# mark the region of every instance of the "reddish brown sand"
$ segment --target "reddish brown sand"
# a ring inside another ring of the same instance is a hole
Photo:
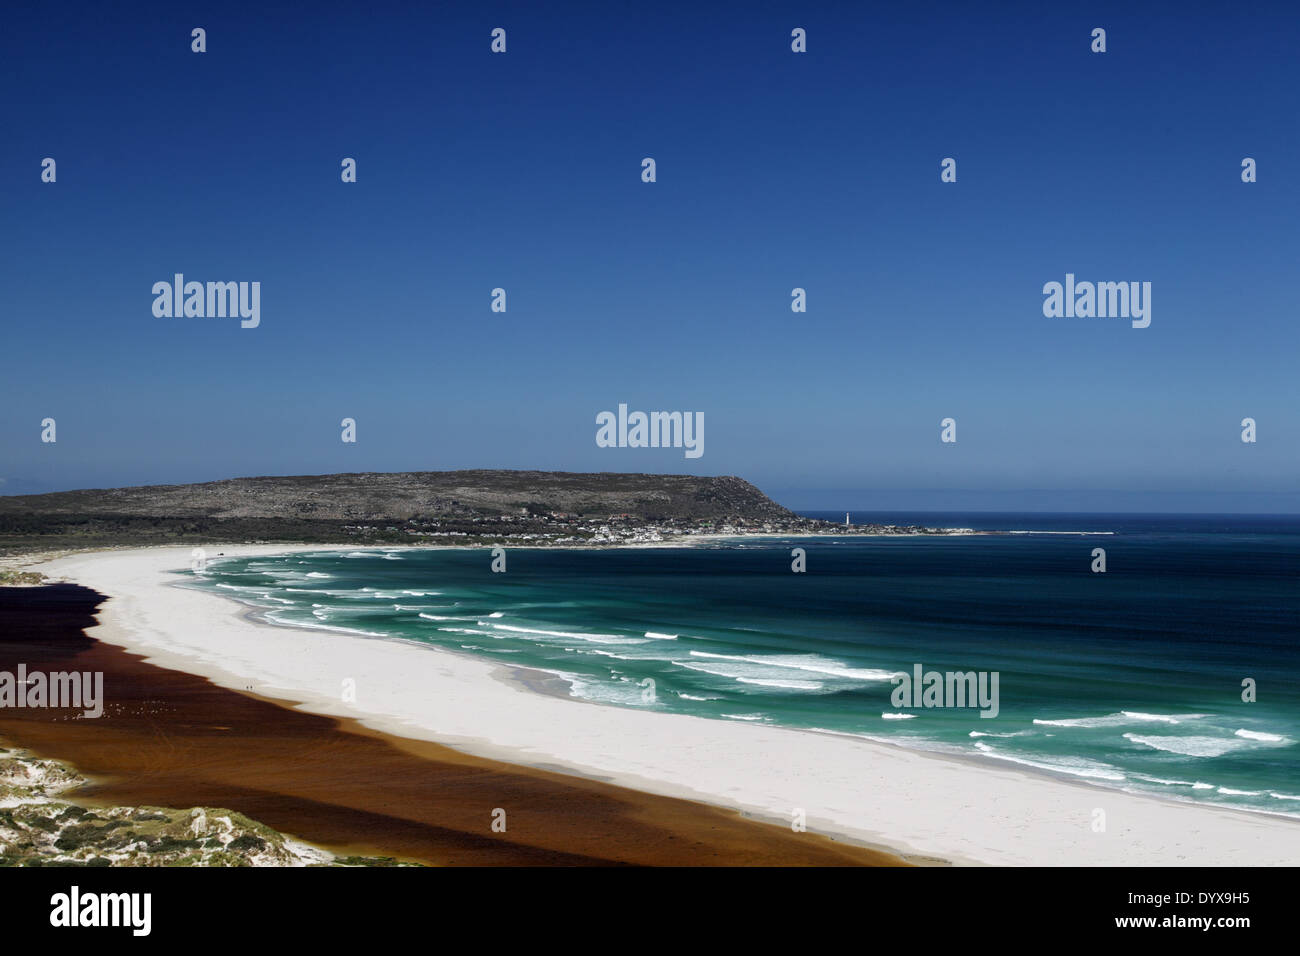
[[[85,720],[66,710],[0,709],[0,738],[44,756],[70,763],[94,782],[69,796],[78,801],[105,805],[206,806],[234,809],[277,830],[338,852],[380,855],[433,864],[488,865],[900,865],[902,861],[888,854],[744,818],[737,813],[698,803],[641,793],[591,780],[468,756],[445,747],[375,732],[353,721],[306,714],[279,703],[219,687],[206,679],[148,664],[140,657],[84,635],[103,596],[72,584],[0,589],[0,670],[103,671],[105,704],[103,717]],[[507,832],[491,832],[493,808],[506,810]]]

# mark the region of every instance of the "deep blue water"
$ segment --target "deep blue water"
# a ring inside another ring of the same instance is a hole
[[[222,561],[197,582],[267,609],[274,622],[412,639],[562,675],[574,696],[621,705],[870,736],[1062,773],[1104,784],[1256,810],[1300,814],[1300,593],[1300,521],[1297,517],[887,513],[854,512],[851,520],[1038,533],[962,536],[745,539],[685,548],[595,550],[509,549],[506,573],[491,573],[489,549],[332,552]],[[911,673],[926,671],[998,674],[998,715],[982,718],[978,707],[896,707],[894,674]],[[807,571],[791,572],[792,548],[806,550]],[[1092,572],[1094,548],[1106,549],[1106,573]],[[1242,700],[1245,680],[1257,686],[1256,702]],[[841,521],[845,513],[816,513]]]

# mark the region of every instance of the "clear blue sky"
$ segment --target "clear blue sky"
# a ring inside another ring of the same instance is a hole
[[[792,507],[1300,511],[1297,279],[1300,275],[1300,11],[1293,5],[1102,5],[840,4],[409,4],[238,5],[172,3],[45,5],[7,11],[0,41],[4,356],[0,409],[0,492],[11,493],[271,474],[487,467],[740,474]],[[180,272],[192,280],[261,282],[261,327],[241,330],[236,319],[155,318],[151,285]],[[1152,282],[1152,322],[1044,318],[1042,286],[1070,272],[1080,279]],[[597,448],[595,415],[623,401],[634,409],[703,411],[706,451]],[[940,443],[939,420],[957,419],[958,443]],[[508,53],[489,53],[491,29],[507,29]],[[358,183],[340,182],[341,158],[357,158]],[[358,443],[340,442],[341,418],[358,420]],[[57,419],[58,444],[40,443],[40,421]],[[508,313],[490,312],[490,290],[507,289]],[[1257,419],[1259,442],[1242,444],[1240,420]],[[808,30],[808,53],[790,52],[792,28]],[[942,158],[958,160],[958,182],[940,183]],[[1092,28],[1107,29],[1107,53],[1089,52]],[[808,290],[807,314],[789,310],[794,286]],[[189,52],[194,26],[207,29],[207,53]],[[644,156],[658,161],[658,183],[640,182]],[[1258,160],[1258,183],[1240,182],[1245,156]],[[45,156],[57,159],[57,183],[39,181]]]

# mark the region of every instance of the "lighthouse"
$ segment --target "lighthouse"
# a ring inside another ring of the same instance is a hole
[[[845,517],[845,522],[844,522],[846,527],[850,525],[850,515],[847,511]]]

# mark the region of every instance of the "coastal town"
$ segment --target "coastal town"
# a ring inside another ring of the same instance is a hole
[[[642,544],[679,543],[716,537],[765,536],[778,537],[868,535],[942,535],[971,532],[967,530],[873,523],[855,524],[833,522],[794,515],[753,520],[738,516],[723,518],[666,518],[652,521],[627,512],[600,517],[559,511],[535,513],[524,507],[515,514],[420,520],[414,518],[400,525],[346,525],[343,529],[347,534],[370,540],[400,540],[425,539],[432,543],[483,543],[507,541],[534,546],[622,546]]]

